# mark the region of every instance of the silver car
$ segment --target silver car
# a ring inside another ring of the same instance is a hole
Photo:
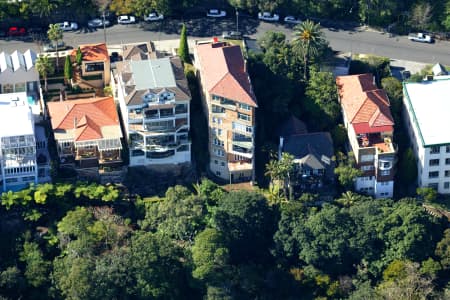
[[[96,18],[89,21],[88,22],[88,27],[93,28],[103,27],[103,19],[99,18]],[[105,26],[110,26],[110,22],[109,20],[105,20]]]

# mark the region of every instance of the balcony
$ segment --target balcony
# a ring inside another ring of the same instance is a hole
[[[152,159],[162,159],[170,157],[175,155],[175,150],[169,150],[165,151],[161,151],[149,152],[146,153],[146,157]]]
[[[111,164],[122,163],[121,152],[120,150],[107,150],[105,151],[100,151],[100,154],[99,163],[104,164]]]
[[[248,158],[252,158],[253,156],[253,150],[252,143],[248,142],[233,142],[232,145],[232,153],[235,154]]]
[[[377,150],[377,154],[384,153],[395,153],[396,151],[394,144],[392,142],[391,138],[387,137],[383,137],[378,133],[374,134],[367,134],[361,135],[357,137],[358,143],[359,148],[374,148]]]

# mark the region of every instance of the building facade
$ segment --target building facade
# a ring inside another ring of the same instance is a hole
[[[26,92],[20,93],[0,94],[0,138],[1,160],[1,182],[3,191],[12,190],[17,190],[25,188],[31,183],[38,184],[38,169],[36,157],[36,143],[34,122],[31,109],[27,101]]]
[[[419,187],[432,187],[442,194],[446,194],[450,193],[450,135],[448,131],[450,124],[448,113],[450,109],[450,103],[448,99],[450,88],[450,77],[446,76],[432,76],[426,80],[418,83],[408,82],[403,83],[404,101],[404,118],[414,153],[416,157],[418,176],[417,182]]]
[[[101,179],[122,172],[122,146],[121,141],[122,135],[119,119],[113,97],[101,97],[99,98],[94,98],[53,102],[47,103],[48,110],[55,140],[60,163],[60,167],[74,169],[80,178],[85,179]]]
[[[349,142],[354,155],[357,166],[364,174],[357,178],[355,184],[356,190],[373,196],[377,198],[388,198],[393,197],[394,180],[396,159],[396,148],[393,142],[394,121],[390,111],[390,103],[385,91],[377,88],[374,82],[374,78],[372,74],[361,74],[357,75],[341,76],[336,78],[340,104],[341,104],[344,124],[347,130]]]
[[[35,52],[31,50],[27,50],[26,52],[22,53],[16,50],[11,54],[4,52],[0,52],[0,94],[19,93],[25,92],[27,97],[27,103],[32,109],[34,117],[37,119],[43,110],[41,101],[42,97],[40,86],[39,74],[35,67],[35,63],[37,56]]]
[[[257,103],[240,46],[216,41],[199,43],[194,48],[195,67],[198,71],[202,88],[203,104],[209,126],[209,151],[210,157],[209,170],[218,177],[231,182],[246,181],[254,180],[254,146],[255,124],[255,111],[257,107]]]
[[[189,114],[191,97],[181,61],[178,57],[155,58],[136,46],[135,50],[127,47],[127,55],[130,59],[122,61],[116,63],[116,68],[113,73],[112,87],[119,105],[129,149],[129,160],[130,166],[143,166],[191,163],[191,143],[189,138],[190,122]]]

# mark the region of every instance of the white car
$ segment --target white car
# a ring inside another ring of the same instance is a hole
[[[117,20],[118,22],[118,24],[132,24],[136,22],[136,20],[134,16],[122,15],[120,16],[119,16]]]
[[[93,28],[103,27],[103,20],[100,18],[96,18],[89,21],[88,22],[88,27]],[[109,20],[105,20],[105,26],[110,26],[110,22]]]
[[[300,19],[293,16],[287,16],[284,18],[284,22],[286,23],[295,24],[300,24],[302,21]]]
[[[271,22],[275,22],[279,21],[279,15],[277,14],[273,14],[269,12],[259,12],[258,15],[258,19],[265,21]]]
[[[206,13],[207,17],[212,17],[216,18],[225,17],[226,15],[226,11],[215,9],[211,9]]]
[[[64,21],[66,22],[58,23],[58,24],[63,31],[68,31],[77,30],[78,28],[78,24],[74,22]]]
[[[144,17],[144,21],[150,22],[155,21],[159,21],[164,19],[164,15],[163,14],[159,14],[156,12],[154,12]]]

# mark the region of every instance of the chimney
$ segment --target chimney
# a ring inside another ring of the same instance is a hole
[[[213,37],[213,43],[218,43],[219,42],[218,37]]]
[[[74,129],[78,128],[77,127],[77,119],[75,116],[74,121]]]

